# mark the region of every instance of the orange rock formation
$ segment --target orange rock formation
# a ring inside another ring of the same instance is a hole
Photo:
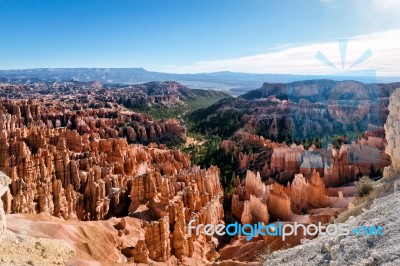
[[[187,223],[193,218],[199,223],[221,223],[223,218],[222,198],[223,192],[219,179],[219,169],[215,167],[205,170],[196,167],[192,167],[188,156],[179,151],[166,149],[164,145],[150,144],[146,146],[128,143],[139,142],[146,144],[152,141],[163,141],[167,143],[176,143],[185,139],[185,131],[176,120],[156,122],[147,116],[113,108],[88,109],[76,111],[61,103],[45,105],[41,102],[6,100],[0,102],[0,170],[5,172],[11,178],[10,193],[3,197],[6,212],[29,214],[48,213],[59,218],[88,221],[95,221],[128,215],[142,220],[136,243],[122,245],[115,242],[116,247],[119,251],[118,260],[124,258],[137,263],[160,262],[183,260],[195,256],[206,260],[213,257],[217,243],[204,235],[192,236],[188,234]],[[118,226],[119,238],[130,233],[122,219]]]

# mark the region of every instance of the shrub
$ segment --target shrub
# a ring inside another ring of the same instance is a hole
[[[359,197],[363,197],[367,195],[374,189],[375,183],[374,181],[367,176],[364,176],[360,178],[358,182],[356,182],[356,185]]]

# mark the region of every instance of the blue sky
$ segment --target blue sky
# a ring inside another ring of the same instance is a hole
[[[251,56],[275,53],[295,47],[334,42],[339,38],[351,38],[395,30],[400,28],[400,6],[397,0],[252,0],[92,0],[67,1],[51,0],[0,0],[0,69],[14,69],[44,67],[143,67],[147,69],[174,72],[196,72],[226,70],[240,71],[243,69],[231,69],[227,60],[245,58]],[[263,67],[255,70],[243,68],[247,72],[271,72],[270,68]],[[223,62],[216,68],[204,67],[204,62]]]

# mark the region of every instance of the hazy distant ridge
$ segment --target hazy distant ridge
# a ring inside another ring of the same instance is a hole
[[[297,75],[275,74],[259,74],[228,72],[229,71],[209,73],[189,74],[176,74],[148,71],[142,68],[41,68],[37,69],[13,70],[0,70],[0,82],[17,82],[21,83],[30,82],[47,82],[71,80],[80,81],[98,81],[104,83],[137,84],[153,81],[158,81],[173,80],[189,86],[192,88],[213,89],[229,91],[231,94],[236,95],[242,94],[250,90],[260,88],[266,82],[274,83],[279,82],[284,83],[302,80],[324,79],[328,78],[334,80],[354,80],[364,82],[391,82],[400,80],[398,77],[385,77],[371,78],[363,76],[317,76]]]

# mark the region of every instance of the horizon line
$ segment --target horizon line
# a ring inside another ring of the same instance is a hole
[[[367,75],[351,75],[351,73],[360,74],[360,71],[352,71],[339,73],[323,74],[300,74],[278,73],[267,73],[243,72],[224,70],[206,72],[186,73],[163,72],[159,71],[150,70],[143,67],[37,67],[33,68],[22,68],[4,69],[0,69],[0,72],[9,71],[18,71],[41,70],[64,70],[83,69],[88,70],[92,69],[115,70],[121,70],[123,69],[128,70],[132,70],[134,69],[139,70],[143,70],[147,72],[151,72],[164,74],[175,75],[192,75],[211,74],[224,73],[241,74],[262,76],[263,75],[271,75],[292,76],[294,77],[298,76],[311,77],[321,77],[325,76],[330,77],[370,77]],[[378,75],[377,77],[396,78],[400,78],[400,75],[396,76],[397,75]]]

